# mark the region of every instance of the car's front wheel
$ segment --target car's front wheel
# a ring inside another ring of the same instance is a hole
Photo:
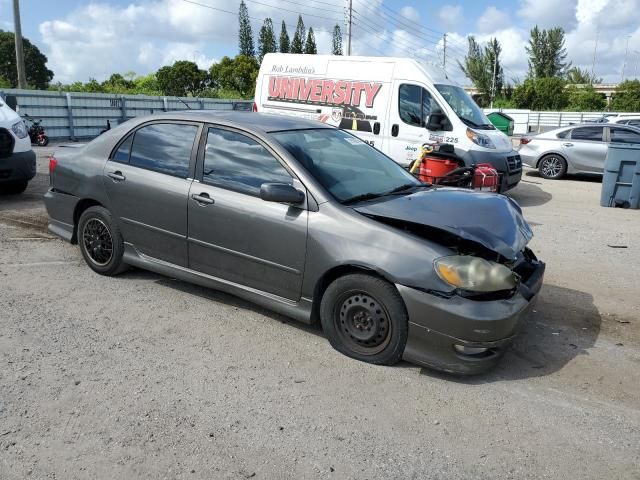
[[[126,270],[127,266],[123,261],[124,244],[119,227],[108,210],[100,206],[93,206],[84,211],[80,217],[78,224],[78,243],[83,257],[90,268],[101,275],[112,276]]]
[[[562,157],[555,154],[550,154],[542,158],[539,163],[538,168],[540,174],[543,178],[555,180],[560,179],[567,173],[567,161]]]
[[[320,307],[321,324],[330,343],[335,349],[348,356],[368,363],[390,365],[397,363],[401,358],[407,341],[408,331],[408,317],[403,300],[393,285],[380,278],[365,274],[351,274],[339,278],[329,285],[323,296]]]

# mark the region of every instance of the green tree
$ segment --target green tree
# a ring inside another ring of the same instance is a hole
[[[279,49],[280,53],[289,53],[290,49],[290,39],[287,30],[285,21],[283,20],[282,22],[280,35],[279,40]]]
[[[339,25],[340,24],[336,24],[333,29],[332,46],[332,55],[343,55],[342,36],[341,29]]]
[[[32,87],[40,89],[46,89],[54,76],[53,72],[46,67],[47,57],[34,45],[26,38],[23,37],[23,45],[25,64],[25,72],[27,84]],[[0,29],[0,76],[5,78],[12,88],[17,86],[17,75],[15,55],[15,36],[13,32],[7,32]]]
[[[242,55],[253,57],[255,56],[255,50],[253,37],[251,24],[246,5],[244,0],[241,0],[239,8],[239,53]]]
[[[317,49],[314,32],[312,27],[310,27],[308,31],[308,32],[305,44],[304,51],[305,54],[317,54]]]
[[[12,86],[10,82],[5,78],[2,76],[0,76],[0,88],[11,88]]]
[[[304,52],[306,32],[303,20],[301,15],[299,15],[296,30],[291,44],[290,53],[300,54]]]
[[[207,86],[208,80],[207,72],[198,68],[197,64],[190,61],[183,60],[177,61],[171,66],[165,66],[159,69],[156,74],[158,86],[165,95],[178,96],[197,95]]]
[[[612,99],[611,108],[614,111],[629,112],[636,112],[640,111],[640,80],[628,80],[620,84],[619,84]]]
[[[602,83],[602,79],[595,76],[591,74],[588,70],[577,67],[573,67],[567,71],[567,82],[570,84],[598,84]]]
[[[272,20],[270,18],[266,18],[263,25],[260,30],[259,34],[258,43],[258,61],[261,63],[264,57],[268,53],[273,53],[277,52],[277,46],[273,26]]]
[[[124,76],[118,73],[113,73],[109,78],[109,79],[103,82],[102,85],[105,91],[111,93],[129,93],[134,87],[134,82],[130,80],[125,79]]]
[[[562,110],[567,107],[569,99],[565,80],[557,77],[546,78],[526,79],[523,83],[515,88],[513,94],[513,100],[517,108],[537,110]]]
[[[223,57],[220,61],[212,66],[210,70],[210,76],[213,87],[220,92],[237,92],[236,97],[251,98],[254,94],[256,81],[259,69],[259,62],[253,57],[239,55],[232,59],[227,56]]]
[[[161,95],[162,93],[155,73],[153,73],[143,76],[138,76],[133,80],[134,84],[134,92],[139,94],[152,95]]]
[[[567,54],[565,45],[565,33],[563,29],[558,27],[547,30],[540,30],[537,25],[530,31],[529,45],[524,48],[529,56],[529,78],[564,77],[571,66],[571,62],[566,62]]]
[[[593,85],[588,84],[585,86],[567,85],[568,104],[567,109],[573,111],[603,111],[606,109],[607,103],[603,95],[597,92],[593,86]]]
[[[458,62],[460,68],[471,81],[479,92],[477,99],[478,103],[484,106],[490,102],[492,94],[496,97],[500,96],[504,81],[504,77],[503,68],[500,61],[501,47],[497,39],[491,39],[484,49],[480,46],[473,36],[468,36],[468,50],[467,54],[462,62]],[[495,92],[494,89],[494,66],[495,68]]]

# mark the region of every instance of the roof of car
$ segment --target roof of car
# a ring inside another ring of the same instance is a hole
[[[316,128],[330,128],[329,126],[320,122],[292,116],[279,115],[256,113],[245,111],[192,110],[169,112],[157,115],[156,118],[171,119],[169,118],[199,121],[204,121],[232,126],[236,126],[248,130],[259,131],[263,133],[267,133],[277,131]]]

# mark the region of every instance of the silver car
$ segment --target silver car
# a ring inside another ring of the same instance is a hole
[[[45,197],[50,231],[78,246],[88,266],[101,275],[115,275],[133,266],[225,291],[309,324],[319,320],[331,344],[344,355],[376,364],[393,364],[401,359],[455,373],[478,373],[495,364],[516,335],[541,288],[544,266],[526,246],[533,235],[517,204],[506,196],[424,185],[385,155],[350,133],[319,123],[291,117],[235,112],[190,111],[135,118],[107,132],[84,147],[60,149],[50,160],[50,188]]]
[[[582,173],[602,174],[609,143],[623,143],[640,144],[640,129],[628,125],[600,124],[585,124],[559,128],[533,136],[526,136],[521,139],[521,146],[519,151],[523,164],[538,169],[541,176],[548,179],[559,179],[567,174]]]

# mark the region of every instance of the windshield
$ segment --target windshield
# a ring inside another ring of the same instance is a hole
[[[393,193],[407,191],[422,185],[417,179],[392,160],[360,139],[341,130],[327,128],[276,132],[271,135],[290,152],[313,177],[340,202],[347,203],[379,197]]]
[[[437,89],[459,118],[470,127],[493,127],[489,120],[475,102],[462,88],[453,85],[435,84]]]

